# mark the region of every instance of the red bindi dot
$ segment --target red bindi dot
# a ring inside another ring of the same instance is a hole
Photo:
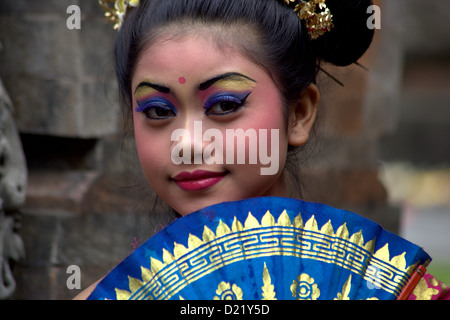
[[[180,77],[178,80],[180,84],[185,84],[186,83],[186,79],[184,77]]]

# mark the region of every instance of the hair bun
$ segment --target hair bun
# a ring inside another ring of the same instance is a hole
[[[372,41],[374,33],[373,28],[369,28],[367,22],[372,13],[367,13],[368,9],[372,4],[372,0],[328,0],[325,2],[333,15],[334,28],[316,40],[312,40],[314,47],[315,45],[317,55],[324,60],[338,66],[346,66],[355,62],[363,55],[370,45]]]

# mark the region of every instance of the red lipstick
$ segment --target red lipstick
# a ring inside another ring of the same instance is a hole
[[[206,189],[216,184],[222,180],[228,172],[216,172],[199,170],[192,172],[182,172],[174,177],[173,179],[178,186],[182,189],[188,191],[198,191]]]

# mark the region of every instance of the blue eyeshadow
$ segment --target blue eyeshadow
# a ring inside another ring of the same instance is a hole
[[[213,95],[206,100],[203,107],[206,110],[208,110],[213,106],[218,103],[223,102],[232,102],[241,105],[245,102],[248,96],[250,95],[251,91],[247,91],[249,92],[239,93],[227,93],[221,92]]]

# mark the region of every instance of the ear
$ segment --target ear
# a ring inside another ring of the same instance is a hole
[[[311,84],[303,91],[297,103],[291,106],[289,112],[288,144],[294,146],[302,146],[308,141],[310,132],[315,122],[317,114],[317,110],[320,99],[320,94],[318,89],[315,84]]]

